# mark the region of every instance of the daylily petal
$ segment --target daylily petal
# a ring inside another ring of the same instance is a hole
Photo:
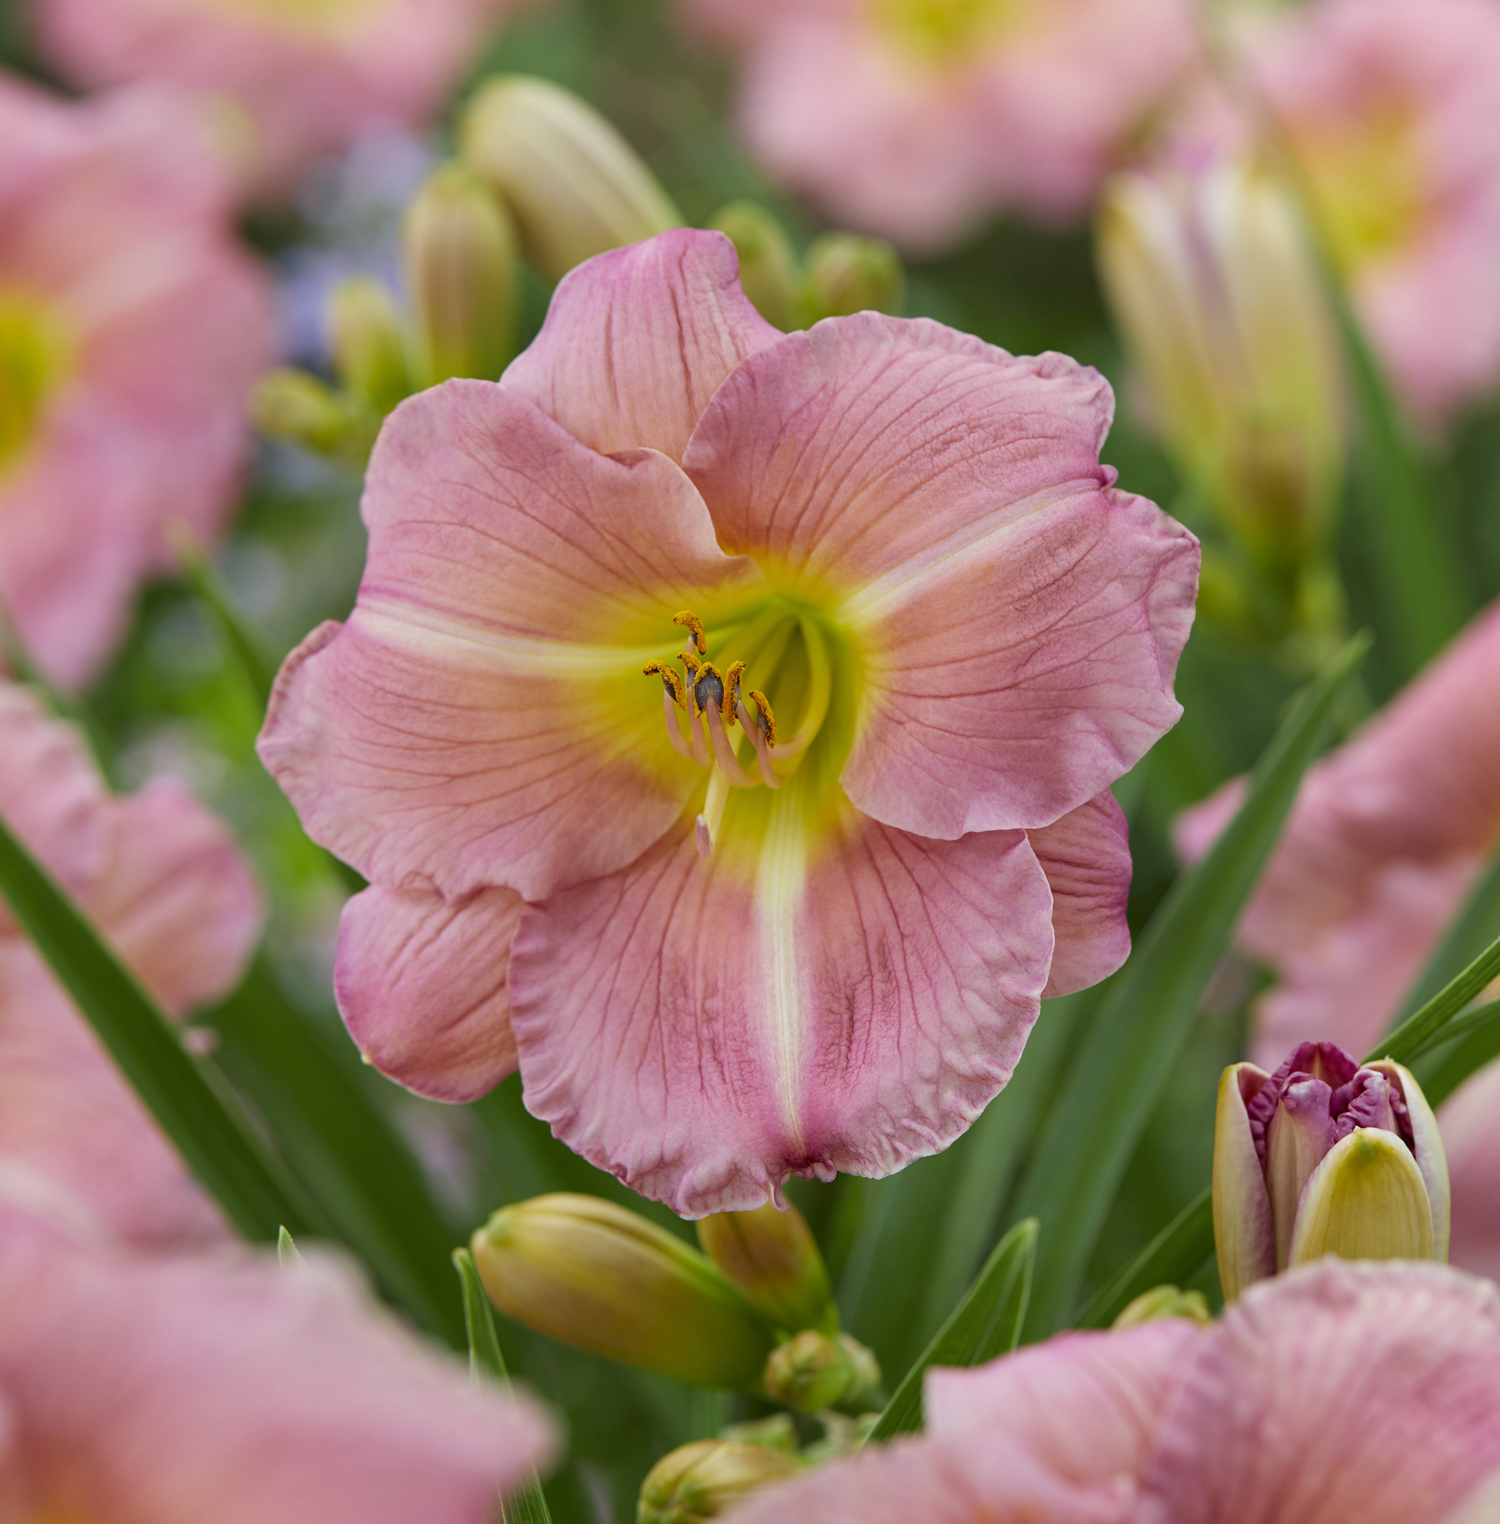
[[[1111,792],[1107,790],[1048,826],[1026,832],[1053,892],[1052,920],[1056,944],[1051,971],[1044,997],[1054,997],[1092,986],[1117,970],[1128,956],[1131,944],[1126,912],[1132,870],[1126,817]]]
[[[1362,1524],[1403,1524],[1442,1517],[1500,1462],[1500,1300],[1493,1286],[1426,1263],[1368,1264],[1326,1260],[1250,1288],[1206,1340],[1162,1427],[1156,1460],[1142,1482],[1141,1524],[1340,1524],[1357,1515]]]
[[[530,400],[592,448],[607,453],[639,447],[653,448],[679,460],[710,396],[744,358],[782,337],[753,307],[739,285],[737,256],[728,238],[721,233],[679,229],[589,260],[569,273],[558,285],[540,335],[504,372],[502,384]]]
[[[171,782],[158,782],[112,804],[113,841],[110,861],[86,903],[130,967],[171,1010],[180,1013],[228,993],[238,981],[259,934],[263,908],[258,888],[226,827],[186,791]]]
[[[863,693],[856,741],[840,781],[857,807],[892,826],[948,840],[969,831],[1044,826],[1094,797],[1131,766],[1180,715],[1170,681],[1192,620],[1198,561],[1197,541],[1149,502],[1112,490],[1097,453],[1113,408],[1108,386],[1098,375],[1058,355],[1022,360],[926,321],[901,321],[866,312],[787,337],[745,361],[713,396],[684,457],[727,550],[754,555],[777,590],[829,609],[862,658]]]
[[[1500,1062],[1491,1062],[1473,1075],[1441,1106],[1439,1116],[1451,1191],[1451,1262],[1462,1269],[1493,1279],[1500,1278]]]
[[[251,1253],[147,1256],[81,1248],[13,1210],[5,1215],[0,1282],[0,1383],[24,1418],[25,1461],[44,1516],[119,1524],[147,1518],[157,1524],[263,1524],[356,1524],[466,1524],[489,1517],[498,1488],[518,1485],[552,1447],[551,1425],[531,1401],[471,1384],[459,1363],[428,1351],[375,1306],[347,1268],[312,1250],[294,1271]]]
[[[737,855],[729,842],[706,860],[697,857],[690,828],[679,827],[623,872],[575,887],[524,911],[511,956],[511,1006],[528,1108],[583,1156],[687,1217],[760,1206],[788,1175],[885,1174],[950,1142],[1007,1081],[1036,1013],[1052,946],[1045,879],[1021,833],[972,834],[955,843],[921,839],[860,817],[845,805],[813,836],[803,826],[799,789],[777,794],[759,853]]]
[[[972,1453],[975,1473],[994,1436],[1002,1435],[1064,1483],[1109,1495],[1141,1473],[1153,1447],[1156,1431],[1194,1356],[1208,1336],[1195,1322],[1167,1317],[1121,1332],[1068,1334],[1027,1348],[973,1370],[934,1370],[928,1378],[924,1402],[928,1433],[954,1451]],[[999,1478],[982,1489],[991,1498],[1003,1484]]]
[[[516,1045],[510,1029],[507,979],[511,944],[524,902],[508,889],[482,890],[454,904],[427,890],[391,891],[373,886],[349,899],[341,916],[335,983],[340,1011],[363,1056],[379,1070],[419,1094],[446,1101],[470,1101],[486,1093],[516,1068]]]
[[[1218,1093],[1213,1156],[1213,1212],[1216,1249],[1221,1282],[1226,1301],[1232,1302],[1247,1285],[1275,1274],[1277,1266],[1276,1238],[1270,1198],[1246,1107],[1271,1077],[1250,1062],[1230,1065],[1221,1076]]]
[[[703,504],[677,466],[653,451],[616,459],[596,454],[503,385],[452,381],[406,401],[386,424],[372,459],[363,506],[371,544],[359,601],[347,624],[318,629],[292,654],[278,679],[258,749],[314,838],[387,888],[435,888],[451,899],[500,883],[530,898],[628,864],[675,820],[700,774],[672,751],[662,724],[659,686],[641,678],[642,658],[667,655],[672,615],[685,606],[708,610],[761,579],[751,564],[722,554]]]

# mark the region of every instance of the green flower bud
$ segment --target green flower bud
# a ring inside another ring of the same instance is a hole
[[[671,1234],[635,1214],[594,1197],[554,1193],[501,1209],[474,1236],[470,1248],[487,1292],[497,1308],[515,1320],[564,1343],[703,1387],[757,1391],[772,1341],[766,1320],[706,1258]]]
[[[1435,1256],[1431,1208],[1424,1180],[1409,1149],[1393,1132],[1361,1127],[1333,1146],[1308,1179],[1298,1212],[1288,1255],[1289,1267],[1331,1254],[1348,1259],[1430,1259]]]
[[[776,216],[755,202],[733,202],[718,213],[709,226],[725,233],[732,240],[739,258],[741,286],[762,317],[783,331],[793,327],[797,280],[797,261],[791,243]]]
[[[1113,1329],[1122,1330],[1162,1318],[1184,1318],[1206,1326],[1212,1321],[1207,1301],[1201,1292],[1190,1290],[1185,1291],[1175,1285],[1165,1284],[1147,1291],[1133,1300],[1124,1308],[1111,1325]]]
[[[742,1444],[762,1446],[795,1454],[799,1451],[799,1441],[795,1421],[787,1413],[776,1413],[764,1418],[727,1426],[720,1431],[720,1438]]]
[[[712,1261],[749,1299],[781,1327],[791,1331],[814,1327],[830,1335],[837,1333],[837,1315],[824,1262],[806,1222],[793,1206],[781,1212],[769,1204],[753,1211],[713,1214],[697,1223],[699,1242]]]
[[[334,371],[345,390],[382,417],[413,390],[402,321],[391,295],[381,281],[364,275],[341,280],[332,293],[327,314],[330,347]]]
[[[898,312],[904,299],[905,275],[902,261],[894,246],[886,242],[845,233],[822,234],[809,248],[799,306],[802,327],[809,326],[825,317],[847,315],[867,310],[888,313]]]
[[[713,1519],[760,1487],[792,1478],[802,1469],[799,1459],[781,1450],[720,1439],[695,1442],[672,1451],[654,1466],[642,1484],[636,1524],[694,1524]]]
[[[251,398],[251,414],[255,427],[267,437],[297,444],[320,455],[359,464],[367,455],[375,433],[375,424],[321,380],[305,372],[289,367],[270,371],[258,381]]]
[[[431,385],[456,375],[496,380],[515,351],[518,258],[516,235],[508,215],[489,188],[465,166],[450,162],[434,171],[406,211],[402,232],[403,255],[412,298],[424,384]]]
[[[773,1399],[800,1412],[816,1412],[841,1403],[856,1406],[872,1398],[880,1383],[880,1370],[872,1352],[847,1335],[830,1336],[808,1328],[776,1348],[766,1363],[764,1375],[765,1390]]]
[[[461,156],[504,200],[516,220],[525,254],[548,279],[556,280],[587,258],[682,225],[681,216],[658,182],[621,136],[604,118],[571,92],[542,79],[517,75],[496,77],[483,86],[462,115],[458,130]]]

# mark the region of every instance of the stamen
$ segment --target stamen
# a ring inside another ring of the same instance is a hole
[[[673,668],[659,661],[648,661],[642,668],[643,675],[660,675],[664,689],[679,708],[686,709],[685,688],[683,680]]]
[[[663,699],[663,708],[665,727],[669,740],[677,754],[688,760],[696,760],[693,750],[688,741],[682,734],[678,708],[673,702],[670,694],[664,690]],[[693,723],[689,718],[689,725]]]
[[[697,650],[700,655],[706,656],[707,652],[706,635],[704,627],[700,619],[688,609],[673,615],[673,624],[687,629],[690,633],[690,644],[696,645]]]
[[[701,813],[695,819],[695,831],[697,852],[702,857],[706,858],[711,856],[713,848],[712,833],[706,817]]]
[[[751,698],[758,701],[757,713],[753,714],[741,703],[739,707],[739,718],[745,732],[751,739],[756,751],[758,768],[765,786],[773,789],[779,788],[781,780],[774,769],[770,745],[775,733],[774,717],[763,694],[752,692]]]
[[[777,744],[777,732],[774,714],[764,693],[757,690],[750,690],[748,695],[756,715],[756,724],[754,728],[764,732],[768,743],[773,746]]]
[[[746,667],[745,661],[737,661],[731,663],[723,679],[724,693],[721,711],[724,726],[726,730],[735,724],[739,700],[741,683]]]
[[[724,727],[719,706],[710,705],[705,708],[705,720],[716,760],[729,784],[735,787],[746,788],[757,786],[757,780],[744,771],[737,758],[734,747]]]
[[[643,666],[643,675],[657,675],[662,679],[664,720],[668,738],[676,752],[685,759],[696,760],[692,749],[682,733],[678,712],[687,709],[685,686],[682,679],[673,668],[661,662],[651,661]]]
[[[699,716],[711,711],[721,711],[724,700],[724,686],[722,678],[711,662],[705,662],[695,672],[693,691],[694,715]]]

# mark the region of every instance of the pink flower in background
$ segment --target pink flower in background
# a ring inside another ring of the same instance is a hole
[[[344,1266],[309,1250],[308,1262],[281,1269],[273,1258],[241,1250],[154,1254],[78,1240],[33,1212],[0,1203],[0,1518],[85,1520],[101,1524],[490,1524],[500,1488],[514,1489],[554,1448],[552,1425],[530,1400],[473,1387],[459,1362],[428,1351],[380,1310]]]
[[[1377,1042],[1500,840],[1500,603],[1487,611],[1403,693],[1305,778],[1288,827],[1238,930],[1240,945],[1275,971],[1279,984],[1258,1002],[1253,1058],[1268,1067],[1300,1040],[1329,1040],[1359,1053]],[[1495,1072],[1487,1068],[1438,1111],[1453,1184],[1452,1260],[1475,1270],[1500,1271],[1500,1135],[1495,1128]],[[1187,862],[1201,857],[1232,815],[1244,785],[1238,779],[1179,819],[1178,848]]]
[[[1312,5],[1285,10],[1277,25],[1247,49],[1248,76],[1275,118],[1306,179],[1314,208],[1368,333],[1408,408],[1431,423],[1500,386],[1500,85],[1500,9],[1488,0],[1316,0]]]
[[[1198,557],[1195,540],[1147,501],[1115,490],[1097,455],[1112,409],[1104,380],[1062,356],[1019,359],[938,325],[863,314],[784,336],[759,319],[739,288],[732,246],[720,235],[681,230],[589,261],[563,280],[540,338],[496,383],[452,382],[402,404],[376,445],[363,504],[371,551],[354,615],[313,632],[280,674],[259,750],[312,834],[372,880],[344,912],[337,977],[341,1010],[359,1046],[380,1069],[427,1096],[469,1100],[520,1064],[528,1107],[584,1156],[686,1215],[761,1205],[789,1174],[884,1173],[953,1139],[1009,1078],[1042,995],[1094,983],[1125,958],[1129,851],[1109,785],[1178,717],[1170,680],[1191,620]]]
[[[925,1435],[822,1467],[811,1476],[770,1490],[732,1516],[737,1524],[974,1524],[1025,1519],[1057,1524],[1395,1524],[1477,1524],[1493,1518],[1500,1475],[1500,1300],[1494,1287],[1435,1264],[1323,1261],[1253,1287],[1211,1328],[1172,1318],[1120,1332],[1065,1334],[972,1371],[936,1370],[927,1378]]]
[[[231,509],[250,440],[243,407],[251,382],[270,360],[271,312],[267,279],[229,232],[227,170],[202,139],[200,114],[177,96],[149,90],[69,104],[13,79],[0,79],[0,599],[32,658],[51,679],[72,688],[95,676],[127,626],[137,587],[150,572],[172,565],[162,527],[180,519],[202,540],[211,540]]]
[[[236,984],[261,928],[261,897],[223,824],[177,786],[160,782],[123,799],[110,796],[73,729],[49,718],[26,688],[0,682],[0,814],[44,864],[80,900],[143,982],[178,1015],[227,993]],[[35,951],[0,908],[0,1176],[50,1180],[70,1192],[113,1235],[132,1243],[157,1244],[224,1236],[222,1221]]]
[[[743,52],[739,122],[749,147],[783,185],[812,199],[828,216],[858,229],[888,236],[915,252],[932,252],[952,244],[990,214],[1009,209],[1052,224],[1085,217],[1107,171],[1118,162],[1157,101],[1196,56],[1193,7],[1184,0],[804,0],[795,4],[748,0],[681,0],[685,19]]]
[[[500,18],[519,7],[515,0],[31,0],[31,10],[42,55],[67,79],[89,88],[157,77],[227,97],[247,112],[254,130],[253,185],[261,194],[284,195],[315,159],[343,150],[360,137],[430,124]]]

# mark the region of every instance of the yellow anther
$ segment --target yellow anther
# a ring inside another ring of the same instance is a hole
[[[705,629],[700,619],[691,611],[685,610],[674,615],[672,622],[676,625],[687,629],[700,655],[706,655],[707,649]]]
[[[750,690],[747,695],[750,705],[756,712],[759,725],[769,745],[775,745],[777,741],[776,722],[770,705],[765,695],[757,690]]]
[[[678,657],[688,675],[689,686],[695,685],[702,663],[691,652],[685,651]]]
[[[710,704],[722,711],[723,697],[723,679],[712,663],[706,661],[695,668],[692,692],[693,698],[693,712],[696,718],[702,716]]]
[[[745,662],[736,660],[730,664],[723,678],[724,694],[721,712],[726,730],[734,725],[741,681],[745,670]]]
[[[672,696],[678,707],[686,709],[684,682],[675,669],[664,663],[657,661],[649,661],[642,667],[643,675],[658,675],[661,679],[664,687]]]

